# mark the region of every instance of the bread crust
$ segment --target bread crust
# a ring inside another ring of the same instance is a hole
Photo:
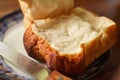
[[[100,34],[99,36],[90,43],[88,43],[80,45],[82,48],[82,52],[74,54],[61,54],[56,50],[50,46],[48,42],[41,37],[37,35],[32,31],[32,27],[29,27],[26,31],[24,35],[24,44],[27,51],[30,56],[39,61],[46,62],[49,69],[50,68],[51,70],[55,70],[60,71],[60,72],[66,74],[64,75],[73,76],[78,75],[83,73],[86,68],[99,57],[103,54],[117,42],[117,29],[116,25],[112,25],[105,33],[109,35],[106,37],[105,38],[104,34]]]
[[[69,76],[73,76],[81,73],[85,70],[84,60],[83,56],[84,57],[83,53],[84,53],[83,51],[80,53],[73,54],[69,55],[70,54],[62,55],[56,50],[52,48],[51,47],[46,40],[45,40],[41,37],[36,35],[36,34],[32,32],[32,27],[29,27],[26,31],[24,35],[24,42],[25,48],[27,51],[29,55],[30,56],[39,61],[46,62],[49,69],[50,68],[52,70],[56,70]],[[83,47],[83,45],[80,46]]]
[[[48,42],[40,36],[34,32],[31,24],[26,30],[24,36],[24,42],[25,48],[30,56],[37,60],[41,62],[41,61],[46,63],[49,69],[50,68],[52,70],[56,70],[66,75],[71,76],[75,76],[83,73],[89,65],[102,55],[114,45],[117,41],[118,31],[117,27],[115,23],[112,23],[114,24],[106,27],[102,32],[98,33],[97,37],[95,37],[92,41],[80,44],[80,48],[83,50],[81,52],[72,54],[66,54],[62,53],[62,54],[57,50],[51,47],[50,43]],[[89,20],[84,16],[90,17],[88,18],[93,19],[93,16],[97,16],[87,11],[83,10],[81,13],[78,8],[75,14],[78,15],[83,15],[82,17],[89,22],[91,22],[91,20]],[[104,19],[109,21],[107,22],[111,22],[112,21],[106,18]],[[90,15],[92,16],[89,16]]]

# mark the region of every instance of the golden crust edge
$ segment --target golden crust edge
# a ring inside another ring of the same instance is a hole
[[[42,38],[32,31],[32,29],[31,25],[27,30],[28,32],[25,33],[24,38],[24,44],[26,49],[29,55],[39,61],[41,61],[46,62],[49,68],[53,70],[57,70],[63,73],[71,76],[74,72],[74,75],[77,75],[83,72],[84,72],[85,69],[93,62],[99,57],[103,54],[114,45],[117,41],[118,31],[117,26],[118,25],[114,24],[110,26],[108,26],[110,27],[106,29],[104,33],[100,33],[94,40],[89,43],[85,43],[80,46],[83,48],[82,52],[76,54],[70,55],[62,55],[56,50],[50,47],[49,43],[46,40],[42,39]],[[43,46],[46,45],[47,45],[47,48],[44,48],[43,51],[45,50],[46,51],[45,54],[38,53],[40,52],[35,50],[39,48],[39,47],[42,48],[38,45],[40,45],[41,42]],[[27,36],[29,32],[28,30],[29,29],[30,31],[30,27],[31,27],[31,31],[30,33],[32,38],[33,35],[33,38],[36,38],[32,40],[31,38],[32,41],[29,41],[30,37],[29,39],[26,38],[26,34]],[[75,66],[72,66],[70,65],[73,64],[77,64],[75,69]],[[28,48],[31,45],[31,48],[28,49]],[[109,36],[104,36],[107,34]],[[30,42],[34,41],[33,42],[33,43]],[[78,63],[76,61],[77,59]],[[72,67],[70,68],[69,68],[70,66]],[[110,42],[109,44],[107,43]],[[27,47],[25,46],[28,46],[28,47]],[[100,47],[97,47],[98,46]],[[72,61],[74,62],[71,62]],[[60,67],[61,66],[63,67]],[[80,67],[82,68],[79,68]]]
[[[32,30],[30,26],[26,31],[24,37],[24,42],[25,48],[30,56],[37,60],[41,62],[42,61],[46,62],[48,67],[53,70],[56,70],[61,72],[67,75],[72,75],[74,74],[72,73],[77,73],[75,74],[74,75],[81,73],[79,72],[83,72],[84,68],[83,70],[84,66],[83,68],[84,65],[82,64],[84,64],[82,60],[83,58],[83,52],[71,55],[62,55],[56,50],[49,45],[47,41],[46,41],[40,37],[36,35],[31,31],[29,30]],[[32,44],[30,40],[29,40],[30,36],[34,36],[34,38],[37,38],[32,40],[31,38],[32,42],[33,40]],[[33,34],[31,35],[29,36],[29,34]],[[78,67],[82,66],[81,67],[81,68]],[[76,61],[77,59],[77,63]],[[41,54],[42,53],[44,54]],[[71,66],[72,65],[74,66]],[[77,68],[74,68],[75,67]]]
[[[38,60],[39,61],[43,61],[47,63],[47,65],[50,69],[59,71],[67,75],[71,76],[72,74],[72,77],[74,72],[74,75],[82,74],[87,67],[99,57],[103,54],[114,45],[117,41],[117,29],[116,25],[113,25],[109,27],[110,28],[106,30],[104,34],[102,34],[101,34],[97,37],[93,41],[88,44],[82,44],[81,46],[83,49],[83,51],[79,53],[71,55],[62,55],[56,50],[49,45],[47,41],[41,38],[34,33],[32,32],[33,36],[37,39],[33,40],[37,42],[34,42],[34,46],[33,44],[32,47],[31,47],[33,51],[31,51],[32,53],[28,52],[31,50],[25,49],[27,50],[29,55],[34,58]],[[39,50],[37,51],[35,51],[39,48],[41,48],[42,51],[39,52]],[[109,36],[105,38],[104,35],[105,34],[108,34]],[[24,38],[24,42],[26,42],[26,38],[25,38]],[[109,44],[108,45],[108,40],[111,43]],[[25,44],[26,47],[29,44]],[[105,39],[106,40],[104,41],[101,39]],[[26,36],[26,32],[24,36],[25,37]],[[107,44],[103,45],[105,43]],[[46,48],[44,47],[45,45],[46,47]],[[99,48],[97,47],[98,45],[99,47]],[[30,29],[32,30],[32,28]],[[104,43],[102,44],[100,43]],[[100,46],[101,45],[103,46]],[[42,53],[44,54],[41,54]]]

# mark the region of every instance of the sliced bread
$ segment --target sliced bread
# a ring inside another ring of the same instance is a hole
[[[24,35],[24,44],[27,51],[29,55],[39,61],[44,61],[51,70],[55,70],[60,71],[60,72],[70,76],[74,76],[77,75],[82,74],[89,65],[102,55],[114,45],[117,41],[117,27],[115,23],[111,20],[105,17],[101,16],[101,17],[94,14],[90,12],[89,11],[79,7],[70,10],[69,14],[66,14],[58,16],[54,18],[49,18],[37,20],[34,20],[31,24],[26,30],[25,34]]]

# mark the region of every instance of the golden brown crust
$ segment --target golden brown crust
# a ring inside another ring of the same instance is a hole
[[[101,34],[96,38],[98,39],[94,39],[91,43],[80,45],[84,48],[83,49],[82,53],[67,55],[62,55],[56,50],[51,48],[49,44],[43,39],[39,36],[37,36],[34,32],[33,34],[32,29],[30,26],[26,31],[24,37],[24,44],[27,51],[30,56],[38,60],[39,61],[44,61],[46,62],[48,67],[52,70],[55,70],[60,71],[60,72],[65,74],[71,76],[77,75],[83,73],[86,68],[94,61],[110,48],[117,42],[117,29],[116,25],[112,25],[107,31],[106,29],[106,34],[108,34],[108,37],[107,35],[105,39],[105,34]]]
[[[34,52],[34,47],[37,43],[38,39],[36,35],[32,32],[32,28],[30,28],[26,29],[26,33],[25,31],[23,42],[24,41],[25,48],[27,51],[29,55],[30,56],[40,61],[44,61],[44,60],[41,56]]]
[[[50,43],[46,42],[48,41],[44,39],[33,31],[32,26],[32,25],[27,29],[24,35],[24,44],[27,51],[29,55],[39,61],[43,61],[47,63],[47,65],[51,70],[55,70],[60,71],[60,72],[70,76],[74,76],[80,74],[82,74],[87,67],[99,57],[103,54],[114,45],[117,41],[117,27],[115,23],[111,23],[114,25],[106,26],[108,28],[102,29],[102,32],[99,32],[97,36],[91,41],[87,43],[82,44],[81,43],[80,48],[82,48],[82,51],[78,53],[72,54],[62,54],[58,51],[55,49],[51,47]],[[90,22],[94,15],[90,14],[93,16],[89,18],[91,19],[89,20],[88,21]],[[104,19],[109,21],[108,22],[109,24],[110,20],[108,19]],[[85,13],[83,17],[84,17],[86,16]],[[87,13],[85,10],[84,13],[86,12]],[[88,16],[90,15],[86,15]],[[83,18],[85,19],[87,18]]]
[[[32,32],[32,27],[29,27],[26,31],[24,37],[24,44],[27,51],[30,56],[38,60],[39,61],[44,61],[46,62],[48,67],[52,70],[55,70],[60,71],[60,72],[65,74],[71,76],[77,75],[83,73],[86,68],[94,61],[110,48],[116,43],[117,37],[117,29],[116,25],[112,25],[107,31],[106,29],[106,34],[108,34],[108,36],[104,37],[105,34],[101,34],[96,38],[98,39],[94,39],[91,43],[81,45],[82,48],[83,46],[83,50],[82,53],[72,54],[71,55],[69,54],[63,55],[65,54],[61,55],[57,50],[51,48],[47,41],[44,40],[44,39]],[[103,39],[105,40],[102,40]]]
[[[51,52],[50,54],[46,55],[45,59],[46,59],[47,64],[50,69],[60,71],[60,72],[65,74],[69,76],[74,76],[79,74],[83,72],[85,69],[83,58],[83,56],[84,58],[83,53],[76,55],[78,54],[70,55],[66,55],[68,56],[62,55],[62,56],[58,54],[54,54]]]
[[[39,61],[46,61],[47,65],[51,70],[55,70],[60,71],[60,72],[65,74],[71,76],[77,75],[81,73],[85,70],[84,61],[84,57],[83,59],[84,55],[83,53],[84,52],[70,55],[69,54],[67,55],[60,55],[60,53],[54,49],[52,49],[48,43],[43,39],[40,37],[36,35],[31,31],[32,29],[30,26],[26,31],[24,37],[24,44],[27,51],[29,55]]]

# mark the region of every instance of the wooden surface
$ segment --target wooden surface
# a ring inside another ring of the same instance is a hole
[[[12,12],[18,9],[19,7],[17,0],[0,0],[0,18],[4,16],[4,15],[8,15],[7,14]]]
[[[106,16],[110,18],[116,22],[118,26],[118,30],[120,31],[120,0],[75,0],[76,6],[80,6],[89,10],[99,15]],[[120,80],[120,41],[119,43],[120,37],[120,32],[118,36],[119,39],[117,44],[111,49],[111,53],[110,57],[108,61],[100,73],[99,73],[94,77],[91,79],[89,80]],[[11,12],[19,8],[19,4],[18,4],[17,0],[0,0],[0,17],[4,16],[2,15],[6,15],[6,14]]]

